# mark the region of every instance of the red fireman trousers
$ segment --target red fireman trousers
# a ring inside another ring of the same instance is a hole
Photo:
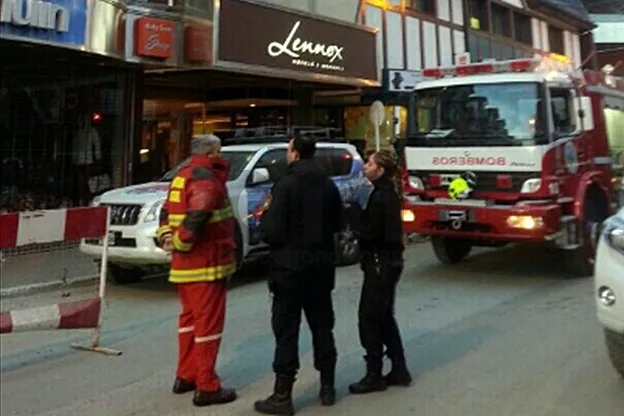
[[[220,379],[216,373],[215,368],[225,320],[227,285],[226,279],[221,281],[209,282],[184,283],[177,285],[182,308],[179,320],[178,338],[179,342],[179,355],[177,371],[177,377],[194,383],[197,389],[207,392],[214,392],[221,388]]]

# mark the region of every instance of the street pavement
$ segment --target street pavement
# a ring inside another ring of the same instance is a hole
[[[595,317],[591,279],[566,279],[558,258],[535,247],[513,247],[500,250],[480,250],[458,267],[441,266],[433,256],[429,243],[411,245],[406,253],[407,263],[397,296],[397,315],[404,337],[409,365],[416,379],[412,386],[359,397],[349,395],[347,385],[363,376],[364,367],[356,323],[358,297],[362,279],[358,266],[339,269],[335,294],[337,345],[340,353],[337,378],[339,401],[333,408],[322,408],[317,402],[317,375],[313,368],[309,333],[304,324],[301,340],[302,367],[295,388],[297,414],[370,416],[384,414],[437,416],[622,416],[624,407],[624,383],[608,362],[602,331]],[[124,355],[112,357],[70,350],[71,342],[88,343],[89,331],[44,332],[2,335],[1,342],[1,415],[118,416],[254,415],[253,401],[269,394],[273,383],[271,364],[274,344],[269,325],[270,300],[261,266],[253,265],[233,280],[228,303],[227,325],[218,370],[227,385],[239,389],[240,399],[229,405],[194,409],[190,395],[176,396],[170,393],[176,357],[176,318],[179,308],[174,287],[159,278],[124,287],[109,286],[102,345],[122,350]],[[2,300],[2,309],[23,307],[32,302],[56,302],[81,296],[81,287],[72,287],[68,298],[59,291]]]

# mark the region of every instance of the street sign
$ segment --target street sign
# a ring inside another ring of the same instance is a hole
[[[457,53],[455,56],[456,65],[461,66],[467,65],[471,63],[471,59],[470,52],[464,52],[462,53]]]
[[[411,92],[422,79],[420,71],[396,69],[384,69],[384,83],[386,91],[391,92]]]
[[[380,127],[385,120],[385,106],[381,101],[377,100],[371,104],[370,111],[370,117],[375,129],[376,150],[379,151],[380,149]]]

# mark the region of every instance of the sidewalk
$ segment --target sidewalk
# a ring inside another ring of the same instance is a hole
[[[99,273],[98,268],[91,258],[81,253],[77,247],[30,253],[23,253],[16,255],[12,253],[2,253],[2,260],[0,272],[0,289],[3,295],[8,292],[18,291],[23,288],[28,287],[51,286],[60,285],[64,282],[87,278],[96,278]]]

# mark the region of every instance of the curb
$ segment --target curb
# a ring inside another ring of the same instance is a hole
[[[67,287],[75,286],[98,280],[99,276],[89,276],[85,277],[81,277],[67,280],[68,281],[57,281],[33,284],[0,289],[0,298],[6,298],[15,297],[33,294],[57,289]]]

